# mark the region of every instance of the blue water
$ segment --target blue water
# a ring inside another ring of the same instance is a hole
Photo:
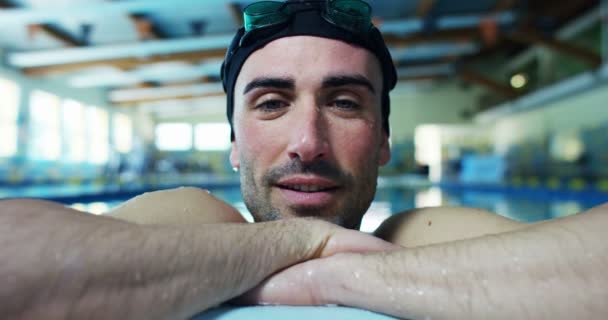
[[[464,206],[482,208],[515,220],[525,222],[533,222],[567,216],[578,213],[608,201],[608,194],[591,197],[587,196],[583,193],[575,195],[562,195],[558,193],[538,192],[520,192],[489,190],[469,190],[465,188],[418,187],[404,185],[379,188],[374,201],[363,220],[362,227],[363,231],[372,231],[386,218],[392,214],[420,207],[451,206]],[[114,195],[108,198],[101,197],[95,201],[75,201],[67,203],[84,211],[102,214],[126,200],[134,194],[127,194],[127,196],[118,196]],[[249,215],[242,201],[239,187],[235,185],[230,187],[211,188],[211,193],[236,207],[247,219]]]
[[[588,192],[559,192],[542,189],[484,188],[477,188],[449,185],[442,187],[431,187],[427,184],[406,180],[389,185],[381,183],[373,203],[363,221],[363,230],[370,231],[384,219],[392,214],[415,208],[441,206],[464,206],[482,208],[522,222],[532,222],[561,217],[580,212],[608,201],[608,193]],[[71,186],[42,186],[19,188],[0,187],[0,198],[15,197],[39,197],[61,202],[87,212],[102,214],[137,194],[158,189],[158,186],[132,185],[128,187],[73,185]],[[193,180],[214,182],[199,186],[210,190],[214,195],[232,204],[247,217],[248,213],[242,200],[237,180],[211,180],[206,176],[204,180],[199,178]],[[178,183],[162,186],[168,188],[179,186]]]

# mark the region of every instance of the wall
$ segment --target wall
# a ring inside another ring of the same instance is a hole
[[[439,83],[428,88],[424,86],[411,87],[408,89],[401,89],[397,88],[391,95],[391,117],[390,119],[392,142],[406,141],[413,141],[416,127],[421,124],[455,124],[470,123],[470,121],[462,116],[464,112],[472,110],[477,104],[481,90],[475,86],[464,87],[454,82],[448,82],[444,83]]]
[[[545,107],[526,112],[506,116],[489,124],[494,127],[494,138],[496,152],[503,153],[511,147],[526,141],[542,139],[548,135],[557,132],[578,130],[603,124],[608,122],[608,85],[603,85],[583,94],[576,95],[550,104]]]
[[[110,117],[113,111],[119,111],[130,116],[133,121],[134,137],[133,144],[135,152],[143,152],[146,142],[150,142],[152,138],[151,133],[152,123],[148,116],[141,114],[135,115],[134,110],[125,109],[121,110],[110,107],[107,103],[105,90],[97,89],[75,89],[64,84],[64,80],[59,78],[55,79],[31,78],[22,75],[17,71],[0,67],[0,77],[13,81],[18,85],[20,90],[19,109],[19,119],[18,148],[16,156],[6,159],[0,159],[0,184],[6,181],[16,183],[27,181],[35,182],[64,181],[82,178],[91,179],[103,174],[105,165],[94,165],[83,163],[77,165],[64,163],[57,161],[42,163],[30,161],[26,155],[28,143],[27,138],[28,134],[30,94],[35,90],[42,90],[56,95],[62,99],[72,99],[87,105],[91,105],[110,111]],[[110,144],[112,139],[112,122],[110,118],[109,124]]]

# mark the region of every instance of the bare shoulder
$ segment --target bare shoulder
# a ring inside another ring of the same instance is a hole
[[[462,207],[436,207],[415,209],[400,213],[392,216],[388,219],[376,230],[375,235],[383,239],[408,247],[413,247],[472,238],[490,234],[494,234],[516,230],[521,228],[527,224],[512,220],[491,212],[481,209]]]
[[[146,193],[133,198],[127,201],[108,214],[112,217],[140,224],[168,224],[177,225],[181,224],[246,222],[235,208],[214,196],[207,191],[202,189],[190,187],[180,188]]]

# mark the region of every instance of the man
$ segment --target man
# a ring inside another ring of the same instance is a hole
[[[388,162],[388,92],[394,84],[394,70],[376,29],[371,26],[364,2],[311,2],[256,5],[245,10],[246,28],[239,31],[224,63],[223,78],[228,98],[228,114],[234,130],[230,162],[240,170],[243,198],[258,223],[246,224],[234,209],[203,191],[187,188],[141,195],[114,211],[114,218],[85,215],[52,203],[30,200],[15,200],[0,202],[0,280],[0,314],[10,318],[120,318],[125,319],[184,318],[234,298],[247,303],[273,303],[303,305],[334,304],[358,307],[405,318],[498,319],[601,318],[608,314],[608,278],[601,272],[608,264],[608,246],[603,235],[608,223],[605,205],[578,216],[526,226],[479,211],[461,208],[421,210],[391,218],[377,234],[402,246],[396,246],[366,234],[334,225],[356,229],[374,194],[378,166]]]

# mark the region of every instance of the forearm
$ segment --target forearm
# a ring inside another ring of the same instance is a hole
[[[201,225],[190,227],[172,227],[142,226],[107,218],[86,215],[46,203],[31,201],[0,202],[0,278],[8,280],[0,288],[0,313],[10,318],[90,318],[123,318],[127,319],[184,318],[243,293],[271,274],[292,264],[314,257],[322,244],[322,238],[315,242],[309,225],[297,220],[250,225],[241,224]]]
[[[344,255],[335,259],[332,268],[339,269],[345,266],[358,266],[338,277],[336,285],[331,285],[326,293],[325,301],[373,310],[405,318],[420,319],[430,318],[435,319],[564,319],[568,318],[593,319],[603,318],[608,312],[608,278],[604,273],[608,264],[608,244],[605,239],[608,214],[605,207],[581,215],[562,220],[545,223],[515,232],[383,254],[357,255]],[[331,274],[341,274],[336,270]]]

